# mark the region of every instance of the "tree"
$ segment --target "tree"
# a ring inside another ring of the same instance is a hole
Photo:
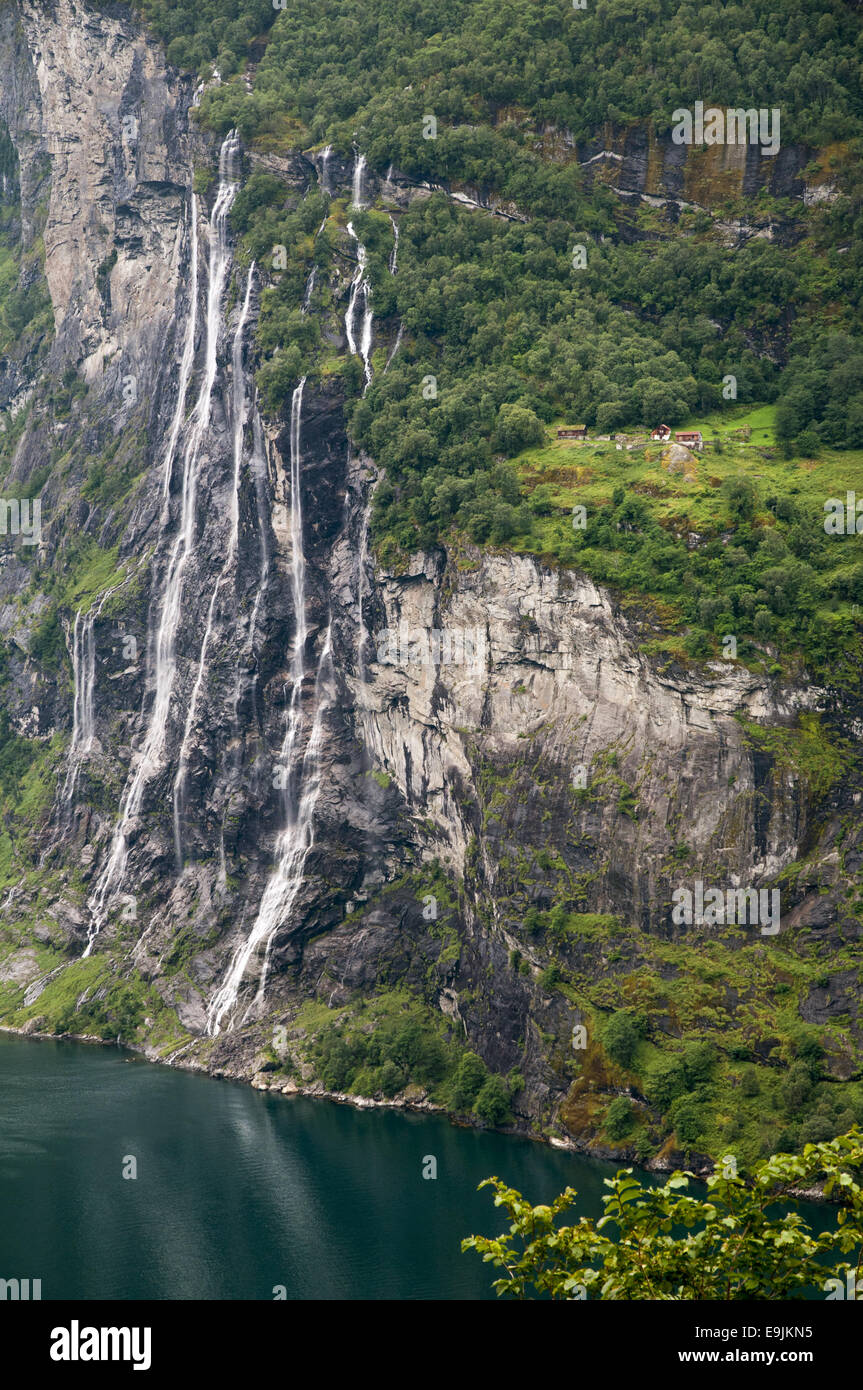
[[[604,1048],[613,1061],[626,1068],[632,1065],[635,1052],[641,1037],[641,1029],[638,1021],[630,1014],[624,1011],[617,1011],[607,1020],[602,1030],[601,1039]]]
[[[507,454],[514,455],[530,445],[540,443],[546,438],[542,423],[532,410],[517,404],[502,404],[499,411],[496,424],[495,443],[498,448]]]
[[[644,1081],[645,1092],[649,1100],[662,1112],[668,1111],[674,1100],[683,1093],[686,1087],[686,1080],[682,1058],[677,1057],[662,1057],[649,1068]]]
[[[757,493],[755,485],[752,480],[743,475],[726,479],[722,486],[722,495],[730,513],[739,520],[751,519],[754,514],[757,502]]]
[[[483,1123],[492,1126],[502,1125],[509,1116],[509,1095],[506,1085],[500,1076],[492,1075],[483,1084],[474,1103],[474,1112]]]
[[[452,1083],[451,1098],[454,1109],[463,1111],[471,1108],[488,1076],[488,1071],[481,1059],[474,1052],[466,1052],[461,1058]]]
[[[616,1142],[625,1138],[632,1128],[634,1116],[631,1100],[624,1096],[617,1096],[610,1105],[605,1120],[605,1130],[609,1137]]]
[[[740,1174],[714,1173],[707,1181],[706,1196],[690,1195],[691,1172],[675,1172],[661,1188],[644,1188],[628,1168],[605,1180],[604,1215],[599,1221],[583,1217],[572,1225],[560,1225],[557,1219],[574,1206],[578,1194],[570,1186],[549,1205],[532,1206],[522,1195],[493,1176],[480,1185],[493,1187],[495,1205],[505,1209],[511,1228],[498,1238],[472,1236],[462,1241],[462,1250],[475,1250],[506,1274],[493,1282],[497,1294],[511,1297],[590,1298],[613,1300],[773,1300],[803,1298],[812,1289],[825,1290],[828,1279],[843,1282],[863,1257],[863,1192],[859,1171],[863,1163],[863,1135],[857,1127],[828,1142],[806,1145],[801,1155],[775,1155],[757,1164],[749,1182]],[[839,1203],[837,1229],[814,1232],[794,1207],[795,1192],[816,1183]]]

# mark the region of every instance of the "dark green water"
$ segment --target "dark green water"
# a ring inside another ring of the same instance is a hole
[[[515,1138],[455,1127],[442,1118],[382,1110],[362,1111],[325,1101],[271,1097],[246,1087],[148,1064],[114,1049],[0,1035],[0,1278],[42,1279],[42,1299],[273,1299],[275,1286],[284,1286],[288,1299],[489,1299],[494,1272],[474,1253],[461,1254],[460,1239],[470,1233],[497,1234],[507,1223],[488,1192],[475,1190],[482,1179],[495,1173],[535,1202],[549,1201],[569,1183],[579,1192],[577,1214],[599,1216],[604,1181],[616,1168]],[[832,1210],[801,1204],[803,1216],[819,1228],[834,1221]],[[424,1159],[437,1158],[437,1180],[422,1178]],[[137,1159],[137,1179],[122,1178],[128,1155]]]
[[[274,1286],[284,1284],[289,1299],[480,1299],[489,1297],[492,1272],[475,1253],[461,1254],[458,1243],[467,1233],[497,1233],[506,1223],[487,1192],[475,1191],[482,1178],[496,1173],[537,1202],[548,1200],[569,1183],[580,1192],[580,1211],[599,1214],[603,1178],[615,1169],[525,1141],[454,1127],[443,1119],[385,1111],[365,1112],[324,1101],[270,1097],[242,1086],[131,1060],[117,1050],[72,1043],[28,1040],[0,1034],[0,1278],[41,1278],[43,1299],[272,1299]],[[438,1179],[422,1179],[423,1158],[437,1157]],[[123,1180],[126,1155],[137,1158],[137,1180]]]

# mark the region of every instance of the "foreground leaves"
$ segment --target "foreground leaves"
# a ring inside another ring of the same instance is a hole
[[[494,1188],[496,1206],[505,1208],[510,1220],[509,1233],[495,1238],[472,1236],[462,1242],[463,1250],[475,1250],[505,1273],[493,1283],[498,1295],[522,1298],[645,1300],[801,1299],[808,1292],[863,1288],[863,1185],[863,1135],[856,1126],[845,1135],[817,1145],[807,1144],[800,1155],[775,1155],[756,1166],[750,1178],[716,1173],[706,1181],[706,1196],[693,1196],[688,1188],[695,1180],[690,1172],[674,1173],[661,1188],[646,1189],[627,1168],[605,1182],[604,1215],[597,1221],[582,1217],[573,1225],[558,1225],[558,1218],[575,1206],[577,1192],[569,1187],[549,1205],[534,1206],[494,1176],[480,1185]],[[816,1185],[839,1206],[837,1229],[813,1232],[793,1206],[795,1194]]]

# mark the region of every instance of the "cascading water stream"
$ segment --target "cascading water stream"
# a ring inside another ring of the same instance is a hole
[[[365,383],[363,395],[372,381],[371,357],[373,338],[373,315],[371,301],[371,290],[366,271],[367,255],[365,247],[360,242],[352,223],[348,221],[346,229],[356,244],[358,266],[352,282],[345,319],[345,332],[349,350],[352,355],[359,355],[363,363]],[[352,205],[357,210],[363,210],[363,179],[366,162],[365,157],[356,152],[352,192]],[[359,337],[356,330],[357,307],[361,297],[363,302],[363,314]]]
[[[404,328],[401,322],[397,332],[396,338],[382,373],[385,374],[389,366],[400,348],[403,336]]]
[[[363,363],[365,384],[364,393],[372,381],[371,357],[372,343],[372,314],[370,288],[366,275],[366,251],[356,235],[353,225],[349,222],[346,229],[356,242],[358,265],[351,287],[350,296],[345,318],[345,332],[349,350],[352,355],[359,355]],[[361,297],[363,302],[363,313],[358,339],[356,326],[357,318],[357,306]]]
[[[256,267],[253,261],[248,274],[245,295],[234,337],[232,348],[233,475],[229,517],[229,529],[224,561],[211,596],[197,666],[197,670],[184,728],[173,792],[173,812],[175,851],[178,867],[182,867],[183,855],[181,825],[190,740],[196,717],[200,695],[207,668],[207,661],[219,594],[235,564],[239,541],[240,494],[245,425],[246,381],[244,369],[244,342]]]
[[[397,272],[398,251],[399,241],[399,229],[397,219],[390,213],[390,220],[393,228],[394,240],[393,250],[390,257],[389,264],[390,273],[394,276]]]
[[[180,622],[184,574],[196,542],[196,515],[201,445],[209,420],[217,366],[217,354],[223,295],[231,259],[228,235],[228,215],[239,187],[234,175],[240,142],[236,131],[229,132],[220,151],[219,184],[209,227],[209,274],[204,371],[199,394],[191,418],[187,443],[184,453],[180,528],[170,553],[161,592],[160,615],[153,651],[155,692],[143,747],[121,800],[120,811],[108,858],[87,906],[92,918],[84,956],[88,956],[107,915],[107,904],[122,884],[128,859],[129,833],[141,809],[146,786],[162,765],[175,673],[175,641]],[[193,279],[189,329],[182,363],[193,362],[197,306],[197,222],[193,215]],[[166,486],[171,475],[174,453],[183,423],[185,393],[181,367],[180,387],[164,465]]]
[[[316,279],[317,267],[313,266],[306,283],[302,308],[302,313],[306,314],[309,309]]]
[[[295,620],[295,633],[289,672],[285,732],[279,756],[280,784],[282,791],[283,827],[276,842],[275,867],[267,883],[252,930],[233,957],[224,981],[214,996],[208,1009],[207,1032],[212,1036],[220,1031],[223,1019],[234,1009],[247,968],[261,947],[264,952],[255,1001],[262,999],[273,938],[290,914],[303,881],[305,863],[313,841],[313,817],[320,787],[319,756],[323,733],[324,704],[322,686],[323,673],[331,655],[329,630],[319,663],[315,689],[315,713],[298,778],[293,772],[302,723],[302,689],[306,673],[306,648],[309,632],[306,610],[306,569],[303,528],[301,432],[304,376],[292,395],[290,437],[291,533],[292,557],[291,583]]]
[[[389,263],[390,272],[394,277],[397,273],[398,262],[399,230],[398,223],[395,217],[390,214],[394,237],[394,244]],[[385,374],[398,351],[402,341],[404,329],[404,323],[400,321],[395,341],[386,361],[382,374]]]
[[[264,955],[255,1002],[256,1006],[263,1001],[273,942],[277,931],[290,917],[304,878],[305,865],[314,841],[314,814],[322,782],[321,754],[324,732],[324,716],[328,705],[324,697],[326,675],[330,672],[332,656],[331,628],[328,624],[315,679],[315,707],[312,725],[304,753],[299,782],[299,795],[296,813],[290,817],[278,843],[276,873],[271,876],[263,897],[256,925],[264,939]]]
[[[328,195],[332,192],[329,185],[327,167],[332,151],[332,146],[328,145],[321,151],[320,186],[322,192]]]
[[[367,162],[365,156],[355,149],[355,160],[352,185],[352,206],[358,210],[363,209],[365,205],[363,199],[363,181]]]
[[[357,672],[361,683],[366,681],[366,649],[368,645],[368,636],[365,624],[364,604],[368,590],[368,580],[367,571],[370,559],[368,542],[372,504],[372,488],[370,487],[367,501],[363,510],[358,555],[357,592],[358,604],[358,629]]]

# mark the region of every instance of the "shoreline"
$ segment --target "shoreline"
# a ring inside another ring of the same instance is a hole
[[[258,1071],[252,1076],[232,1075],[221,1069],[210,1070],[196,1059],[166,1059],[148,1055],[146,1049],[118,1040],[109,1040],[90,1034],[51,1033],[0,1024],[0,1033],[36,1040],[80,1042],[126,1051],[150,1064],[198,1073],[218,1081],[229,1081],[248,1086],[260,1093],[279,1095],[288,1100],[298,1097],[313,1100],[324,1100],[362,1110],[385,1109],[445,1117],[453,1127],[480,1130],[538,1143],[588,1160],[631,1168],[653,1178],[685,1171],[702,1183],[715,1169],[705,1155],[705,1167],[699,1170],[687,1169],[665,1162],[660,1166],[649,1168],[624,1155],[592,1150],[576,1140],[536,1134],[517,1126],[495,1128],[461,1119],[445,1106],[421,1097],[376,1098],[325,1090],[322,1081],[303,1086],[287,1078],[279,1085],[267,1085],[266,1078],[270,1073]],[[789,1194],[792,1199],[833,1206],[838,1204],[825,1197],[821,1189],[803,1189]]]

